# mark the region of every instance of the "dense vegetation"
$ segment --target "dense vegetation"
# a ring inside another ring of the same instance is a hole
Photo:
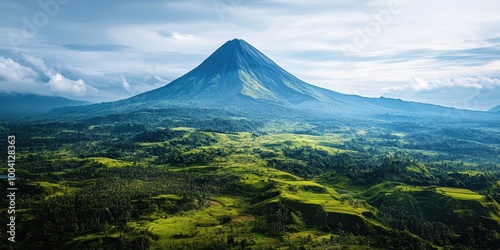
[[[390,249],[431,249],[440,247],[460,249],[494,249],[500,245],[500,137],[497,125],[460,124],[424,121],[388,119],[363,122],[354,120],[339,121],[297,120],[293,122],[267,119],[257,121],[241,117],[237,114],[218,114],[197,110],[183,110],[187,115],[182,116],[174,110],[155,110],[72,121],[48,122],[39,121],[2,123],[0,129],[2,139],[13,133],[16,137],[18,182],[20,193],[17,202],[18,225],[15,244],[3,243],[2,248],[37,249],[69,248],[86,249],[273,249],[282,247],[290,249],[367,248]],[[8,218],[7,209],[0,208],[2,218]],[[0,194],[6,196],[6,179]]]

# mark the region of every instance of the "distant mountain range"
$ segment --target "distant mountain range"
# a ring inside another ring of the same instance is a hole
[[[497,106],[489,110],[488,112],[500,112],[500,105]]]
[[[33,94],[11,93],[0,93],[0,107],[2,107],[0,110],[0,115],[20,115],[37,114],[46,112],[52,109],[57,108],[72,106],[86,105],[91,104],[90,102],[80,101],[73,100],[62,97],[50,96],[45,96]]]
[[[147,109],[153,109],[171,107],[207,108],[222,109],[232,111],[242,111],[248,113],[261,113],[281,110],[295,111],[309,114],[330,115],[346,114],[350,115],[369,114],[399,114],[422,115],[454,115],[470,117],[476,115],[483,115],[487,112],[478,112],[461,110],[433,105],[386,98],[369,98],[353,95],[348,95],[314,86],[303,81],[292,75],[255,48],[243,40],[235,39],[225,43],[197,67],[181,77],[164,86],[127,99],[114,102],[91,105],[79,111],[95,114],[104,113],[122,113]],[[71,112],[72,109],[65,109],[66,113]]]

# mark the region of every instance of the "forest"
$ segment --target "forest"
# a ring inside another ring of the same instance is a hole
[[[496,249],[500,244],[500,130],[496,124],[461,123],[380,117],[362,121],[357,120],[279,119],[242,118],[237,114],[220,114],[196,110],[185,110],[181,116],[176,110],[153,110],[126,114],[58,121],[38,120],[20,122],[6,121],[0,123],[1,146],[7,156],[7,136],[16,135],[16,173],[19,192],[16,202],[16,243],[1,242],[0,249],[421,249]],[[8,179],[3,177],[0,195],[7,196]],[[0,208],[1,218],[9,217],[6,204]],[[2,176],[7,174],[7,167],[0,170]]]

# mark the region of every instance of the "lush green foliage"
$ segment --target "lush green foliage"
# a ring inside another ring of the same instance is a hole
[[[345,125],[336,121],[300,120],[262,120],[258,122],[234,114],[186,109],[151,110],[121,115],[112,115],[72,122],[30,122],[1,124],[1,136],[16,134],[20,190],[18,215],[20,222],[16,247],[38,249],[59,248],[106,249],[272,249],[281,247],[292,249],[315,249],[340,247],[394,249],[414,249],[444,247],[460,249],[493,249],[500,244],[500,170],[500,145],[498,128],[487,124],[469,129],[449,123],[436,124],[429,121],[374,120],[369,122],[346,120]],[[2,216],[7,217],[6,209],[1,209]],[[6,195],[3,187],[0,195]]]

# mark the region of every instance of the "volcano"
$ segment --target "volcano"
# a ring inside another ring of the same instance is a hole
[[[235,39],[225,43],[197,67],[183,76],[161,88],[130,98],[134,101],[170,100],[228,105],[245,100],[251,100],[284,105],[297,105],[311,100],[322,101],[327,101],[329,98],[320,92],[316,87],[305,82],[292,75],[244,40]]]
[[[349,95],[321,88],[307,83],[294,76],[278,65],[254,47],[241,39],[233,39],[225,43],[194,69],[179,78],[164,86],[124,100],[87,106],[77,111],[84,113],[123,113],[148,109],[159,109],[177,107],[222,109],[228,111],[243,111],[248,114],[260,115],[263,111],[273,116],[273,111],[280,110],[274,113],[291,113],[295,112],[317,116],[345,114],[349,115],[370,114],[399,114],[423,116],[435,115],[444,116],[472,117],[486,113],[461,110],[433,105],[388,98],[370,98],[353,95]],[[76,111],[69,108],[64,110],[70,113]]]

